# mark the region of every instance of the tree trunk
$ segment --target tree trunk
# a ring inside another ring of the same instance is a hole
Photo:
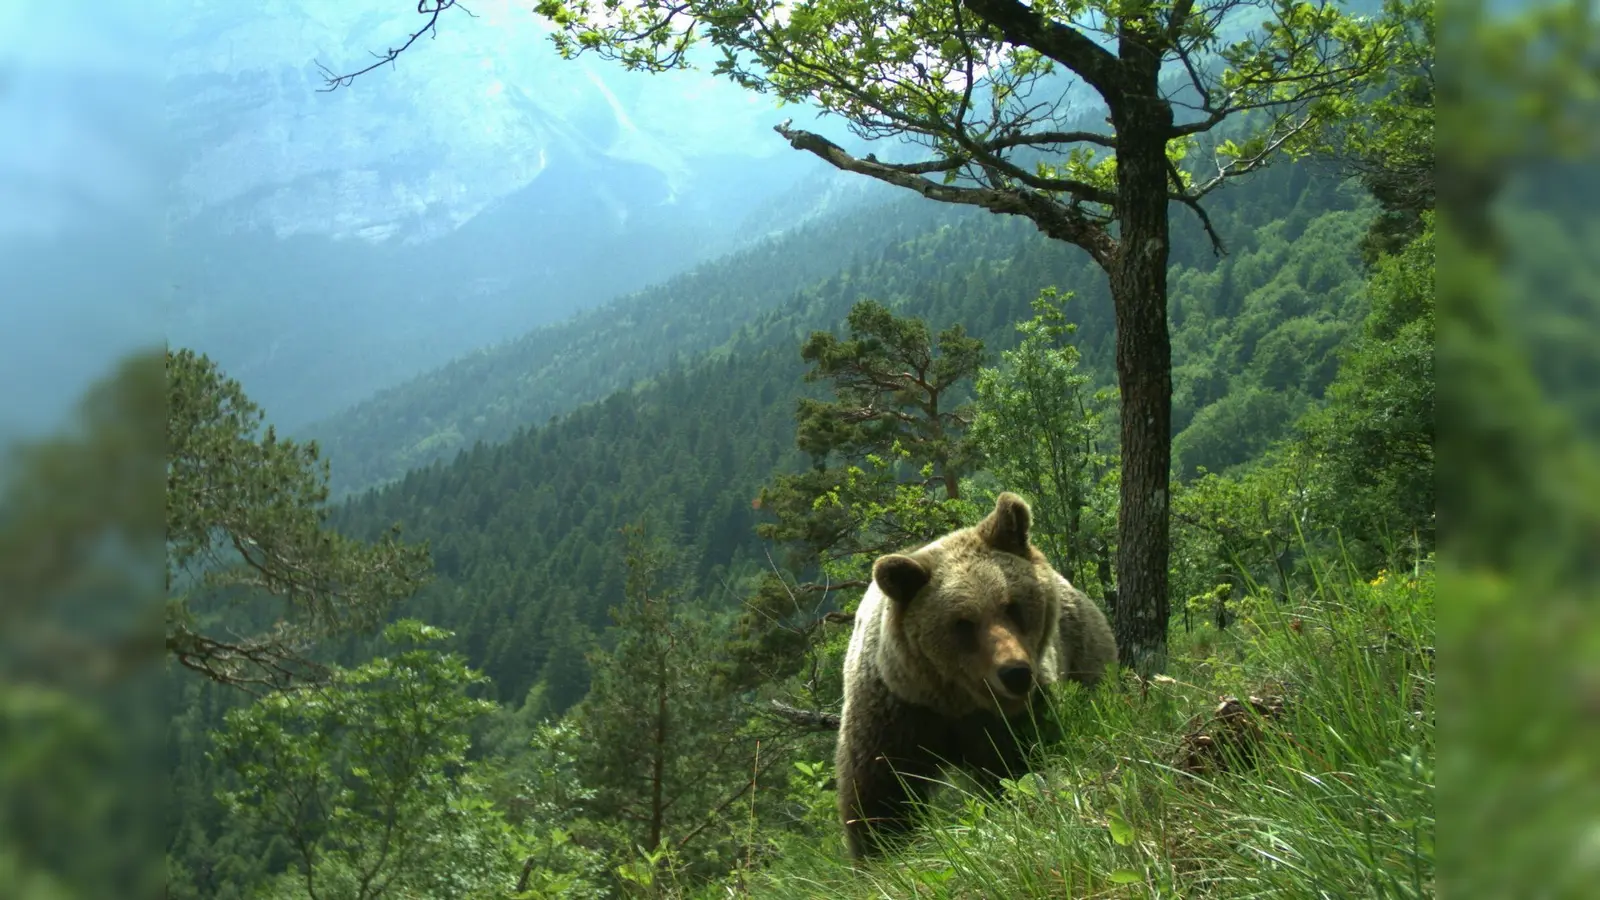
[[[1118,615],[1117,593],[1110,560],[1109,543],[1102,538],[1097,544],[1095,551],[1096,573],[1100,580],[1107,614],[1113,623],[1117,621]]]
[[[669,650],[662,654],[656,688],[655,728],[653,737],[654,747],[651,776],[651,809],[650,828],[647,844],[648,851],[653,852],[661,845],[664,828],[664,811],[665,807],[664,786],[667,745],[668,688],[670,643]]]
[[[957,472],[946,463],[944,467],[943,480],[947,496],[947,499],[954,500],[960,499],[959,476]]]
[[[1084,543],[1081,536],[1083,508],[1086,504],[1080,496],[1074,496],[1071,500],[1071,507],[1069,515],[1066,565],[1072,579],[1077,579],[1074,584],[1083,584],[1082,570],[1085,562]],[[1074,486],[1073,493],[1078,490]]]
[[[1123,54],[1129,85],[1111,111],[1118,137],[1117,168],[1120,238],[1109,276],[1116,321],[1116,364],[1121,395],[1122,472],[1117,557],[1117,613],[1114,627],[1122,663],[1147,676],[1164,668],[1168,620],[1171,353],[1167,316],[1167,267],[1169,255],[1168,166],[1164,148],[1173,123],[1170,106],[1159,98],[1155,65],[1141,65],[1125,50]]]
[[[940,419],[939,406],[939,389],[929,389],[929,401],[923,409],[928,418],[928,439],[936,445],[943,444],[945,432]],[[954,500],[960,499],[959,474],[955,469],[948,454],[941,453],[933,460],[941,474],[942,481],[946,491],[947,499]]]

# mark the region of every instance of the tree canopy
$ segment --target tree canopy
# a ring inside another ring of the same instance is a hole
[[[395,600],[413,594],[431,575],[427,549],[400,544],[397,527],[373,545],[351,540],[326,527],[327,463],[319,461],[317,446],[280,439],[239,385],[204,355],[182,349],[166,353],[168,390],[166,494],[168,614],[165,643],[168,654],[180,664],[213,679],[238,685],[283,686],[308,670],[306,652],[316,638],[379,626]],[[238,622],[228,621],[229,637],[204,628],[222,615],[218,602],[259,600],[263,595],[277,599],[282,608],[256,613],[270,622],[241,637]]]

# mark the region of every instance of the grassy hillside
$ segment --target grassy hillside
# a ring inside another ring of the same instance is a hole
[[[1433,760],[1436,748],[1433,572],[1385,574],[1369,583],[1324,569],[1322,587],[1283,605],[1252,601],[1235,627],[1176,634],[1168,676],[1146,685],[1133,678],[1088,696],[1073,687],[1056,704],[1067,733],[1034,774],[1007,786],[999,799],[986,798],[959,779],[935,797],[926,828],[894,859],[855,871],[841,859],[833,793],[814,781],[796,777],[787,785],[802,824],[777,817],[734,826],[773,836],[768,865],[737,870],[723,882],[744,897],[864,900],[882,897],[972,898],[1185,897],[1435,897]],[[661,897],[715,896],[671,871]],[[829,749],[824,741],[809,749],[820,764]]]

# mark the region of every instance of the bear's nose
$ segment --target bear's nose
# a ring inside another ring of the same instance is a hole
[[[1002,683],[1009,692],[1019,697],[1027,693],[1032,685],[1032,667],[1025,663],[1006,665],[1000,669],[998,675]]]

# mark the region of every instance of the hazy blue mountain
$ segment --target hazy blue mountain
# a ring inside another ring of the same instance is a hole
[[[191,0],[167,3],[172,30],[165,96],[168,128],[180,148],[171,189],[175,299],[168,324],[171,340],[209,352],[288,427],[323,416],[424,369],[671,275],[747,240],[747,218],[823,164],[789,147],[771,128],[789,114],[705,72],[650,76],[626,73],[600,60],[560,61],[533,14],[504,1],[471,4],[475,18],[455,13],[396,62],[328,94],[318,62],[343,72],[360,66],[422,24],[413,4],[391,0],[281,0],[259,3]]]
[[[817,121],[808,110],[782,109],[703,71],[654,76],[628,73],[605,61],[556,59],[541,19],[508,0],[479,0],[391,65],[327,94],[319,63],[341,72],[364,65],[422,24],[409,0],[80,0],[0,9],[0,124],[10,139],[0,151],[0,260],[4,266],[0,375],[10,384],[31,378],[61,389],[18,392],[0,412],[0,424],[38,419],[20,406],[56,409],[116,354],[160,335],[211,354],[290,429],[328,416],[427,369],[664,279],[751,242],[890,198],[896,189],[835,171],[786,145],[771,127],[786,117],[863,152],[836,120]],[[1066,95],[1061,112],[1093,121],[1098,103],[1080,84]],[[920,147],[873,147],[885,161],[921,157]]]

